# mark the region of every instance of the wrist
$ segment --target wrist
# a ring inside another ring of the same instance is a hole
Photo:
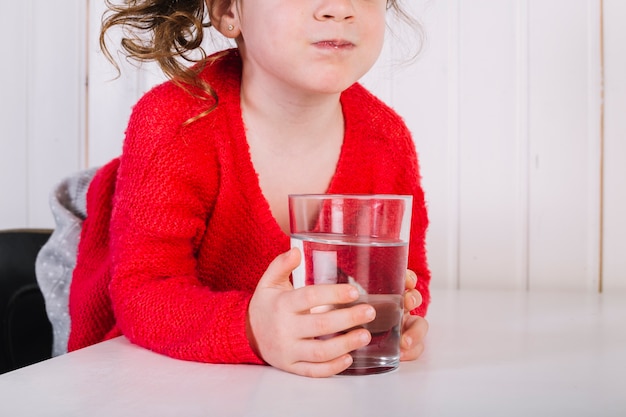
[[[250,317],[249,307],[246,314],[246,320],[245,327],[246,337],[248,341],[250,347],[253,352],[259,359],[263,360],[259,350],[257,342],[253,332]]]

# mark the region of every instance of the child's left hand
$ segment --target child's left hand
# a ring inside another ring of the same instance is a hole
[[[401,351],[400,360],[403,361],[415,360],[421,355],[424,349],[424,339],[429,327],[428,322],[422,317],[410,314],[410,311],[418,307],[422,302],[422,296],[415,288],[417,281],[417,275],[412,271],[407,269],[406,280],[406,289],[404,303],[404,314],[402,324],[402,337],[400,345]]]

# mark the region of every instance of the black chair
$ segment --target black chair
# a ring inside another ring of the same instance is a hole
[[[46,313],[44,299],[37,283],[35,272],[35,263],[38,252],[51,235],[52,230],[30,229],[0,231],[0,374],[50,358],[52,350],[52,328]]]

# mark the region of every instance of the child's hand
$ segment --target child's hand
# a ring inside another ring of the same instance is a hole
[[[348,308],[336,309],[318,313],[310,313],[311,308],[321,306],[354,302],[358,297],[358,290],[349,284],[317,285],[306,286],[295,290],[289,280],[290,274],[300,262],[300,252],[293,249],[280,255],[272,262],[259,282],[248,307],[248,338],[253,348],[264,361],[273,366],[286,371],[306,376],[323,377],[334,375],[346,369],[353,362],[349,352],[367,345],[371,339],[370,332],[361,328],[323,340],[314,338],[331,334],[358,326],[373,320],[375,316],[375,310],[369,304],[359,304]]]
[[[410,311],[421,305],[422,301],[422,296],[415,288],[417,281],[417,275],[412,271],[407,269],[406,282],[406,289],[404,303],[404,308],[405,312],[403,318],[402,327],[401,354],[400,358],[402,361],[415,360],[421,355],[424,349],[424,338],[428,330],[428,323],[423,317],[411,315]]]

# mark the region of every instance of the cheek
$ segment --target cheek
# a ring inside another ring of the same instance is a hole
[[[367,37],[369,46],[366,51],[369,57],[374,60],[377,60],[382,50],[385,40],[386,28],[383,24],[379,27],[370,27],[365,36]]]
[[[373,47],[382,47],[385,37],[387,28],[385,20],[373,19],[373,23],[369,24],[363,31],[363,36],[368,38],[369,42],[371,42]]]

